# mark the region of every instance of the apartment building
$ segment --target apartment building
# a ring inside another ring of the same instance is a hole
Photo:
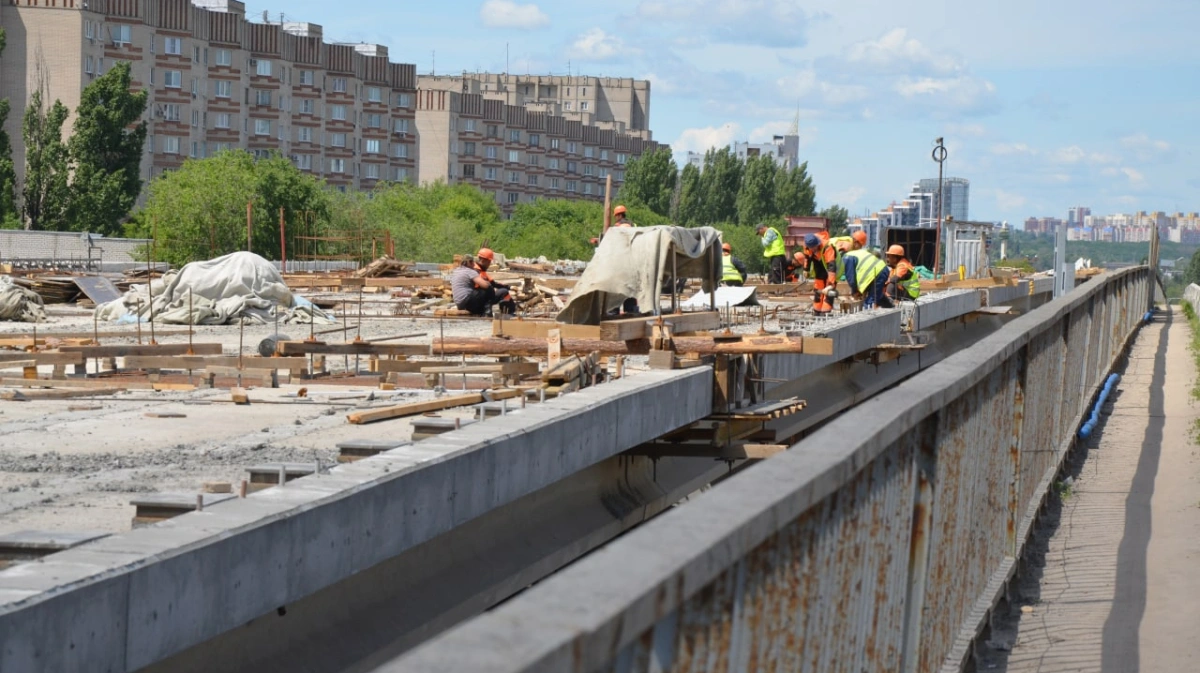
[[[525,106],[515,105],[477,93],[463,93],[437,88],[419,90],[415,124],[421,143],[420,183],[442,182],[471,184],[494,195],[503,212],[510,216],[517,204],[547,198],[603,200],[606,180],[611,175],[615,192],[624,179],[625,164],[631,159],[660,146],[654,141]]]
[[[9,98],[13,111],[5,126],[12,140],[19,175],[24,166],[24,149],[20,134],[21,114],[37,81],[44,81],[51,100],[58,99],[74,111],[84,87],[119,61],[131,62],[134,88],[149,91],[148,136],[141,171],[146,180],[180,166],[187,157],[201,158],[223,149],[243,148],[261,156],[276,151],[290,158],[300,169],[323,178],[340,189],[371,189],[377,182],[416,179],[418,170],[417,136],[415,130],[416,66],[390,62],[385,45],[325,43],[321,26],[305,22],[259,23],[246,20],[244,3],[235,0],[10,0],[0,6],[0,20],[9,38],[0,79],[0,96]]]

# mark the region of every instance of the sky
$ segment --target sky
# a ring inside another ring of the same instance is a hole
[[[816,185],[819,207],[840,204],[857,216],[905,198],[914,180],[938,175],[930,156],[934,138],[944,137],[949,152],[945,174],[971,180],[970,219],[1022,223],[1027,216],[1065,216],[1071,206],[1089,206],[1094,213],[1200,210],[1200,49],[1194,48],[1200,5],[1196,0],[1009,0],[989,3],[931,0],[608,0],[602,3],[537,0],[345,1],[287,0],[282,7],[247,0],[247,16],[308,21],[324,25],[326,40],[387,44],[392,61],[415,62],[419,73],[476,71],[565,74],[630,77],[651,80],[650,127],[656,140],[670,145],[677,158],[736,140],[762,141],[791,129],[797,117],[802,156]]]

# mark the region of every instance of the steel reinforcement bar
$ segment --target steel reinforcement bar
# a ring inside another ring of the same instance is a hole
[[[1146,313],[1150,273],[1141,267],[1096,277],[1064,297],[1020,317],[996,333],[832,422],[787,451],[643,526],[513,600],[375,669],[379,671],[798,671],[960,671],[1004,590],[1088,405]]]

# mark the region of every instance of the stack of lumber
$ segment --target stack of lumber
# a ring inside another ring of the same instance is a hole
[[[53,275],[34,275],[24,277],[14,277],[14,284],[24,287],[38,294],[45,304],[69,303],[74,301],[82,294],[71,276]]]
[[[413,265],[409,262],[404,262],[398,261],[388,256],[383,256],[354,272],[354,277],[364,278],[394,277],[404,275],[407,270]]]

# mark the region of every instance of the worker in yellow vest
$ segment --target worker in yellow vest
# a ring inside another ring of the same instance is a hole
[[[844,255],[844,265],[845,275],[854,299],[861,299],[865,308],[876,306],[884,308],[894,308],[893,304],[887,295],[886,288],[890,272],[884,261],[865,249],[851,250]]]
[[[884,259],[891,270],[888,285],[888,294],[894,301],[907,300],[916,300],[920,294],[920,278],[915,269],[906,257],[904,248],[900,245],[892,245],[888,249]]]
[[[787,253],[785,241],[776,228],[760,224],[756,230],[757,234],[761,239],[764,250],[764,255],[769,265],[769,282],[773,284],[782,284],[786,279]]]
[[[721,285],[727,286],[741,287],[745,280],[747,271],[743,262],[732,255],[731,246],[729,243],[722,243],[722,274]]]

